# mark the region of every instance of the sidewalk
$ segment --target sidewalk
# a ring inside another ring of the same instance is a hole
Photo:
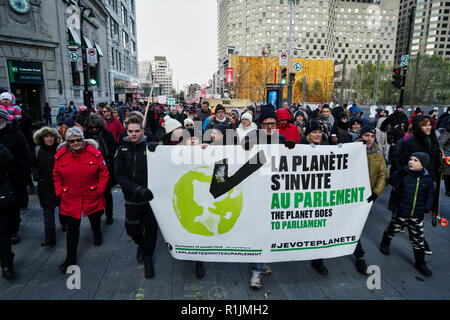
[[[353,255],[325,260],[330,275],[323,277],[313,270],[308,261],[270,264],[274,273],[263,278],[263,287],[258,290],[248,288],[249,268],[248,263],[205,263],[206,276],[199,281],[195,276],[195,262],[174,260],[166,249],[163,237],[160,233],[154,258],[155,278],[146,280],[143,275],[143,266],[136,262],[136,246],[125,232],[124,223],[124,204],[120,187],[113,190],[114,200],[114,224],[110,226],[102,223],[104,241],[102,247],[94,247],[92,233],[88,220],[84,218],[81,226],[78,263],[81,269],[81,290],[68,290],[66,284],[69,275],[61,274],[57,268],[65,259],[66,247],[65,235],[57,224],[57,245],[51,249],[39,247],[43,237],[43,219],[37,196],[30,196],[29,210],[22,215],[20,234],[22,240],[18,245],[14,245],[16,278],[12,283],[0,278],[0,300],[25,300],[29,299],[48,300],[103,300],[107,299],[122,300],[162,299],[193,300],[266,300],[264,294],[268,291],[268,299],[285,300],[334,299],[424,299],[441,300],[450,299],[450,227],[431,227],[431,217],[425,217],[425,235],[434,253],[425,259],[433,273],[432,278],[426,278],[415,270],[413,254],[407,233],[400,233],[392,240],[390,257],[383,256],[378,249],[382,234],[392,215],[386,208],[390,189],[386,189],[373,207],[363,232],[361,240],[366,253],[367,265],[379,265],[381,272],[381,289],[369,290],[366,284],[368,277],[360,275],[355,269]],[[441,214],[450,219],[450,198],[442,193]]]

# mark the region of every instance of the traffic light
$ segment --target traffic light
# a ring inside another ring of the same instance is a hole
[[[289,84],[294,84],[295,82],[295,73],[289,73]]]
[[[401,69],[402,68],[395,68],[393,69],[393,73],[394,73],[392,77],[394,81],[392,81],[392,83],[397,89],[401,89],[402,82]]]
[[[287,80],[287,68],[283,67],[282,69],[281,67],[281,84],[284,85],[286,84]]]
[[[98,85],[97,84],[97,67],[95,66],[90,66],[89,69],[89,85],[94,86]]]

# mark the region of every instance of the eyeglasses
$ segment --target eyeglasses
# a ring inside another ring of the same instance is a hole
[[[193,127],[195,126],[191,124],[187,124],[187,125],[184,126],[186,127]]]
[[[80,138],[76,138],[78,139],[74,139],[68,140],[69,145],[70,144],[77,143],[81,143],[82,141],[82,139]]]
[[[110,111],[102,111],[102,113],[106,113]]]
[[[264,123],[265,122],[261,123],[261,126],[267,127],[272,126],[270,127],[274,127],[276,126],[276,122],[272,122]]]

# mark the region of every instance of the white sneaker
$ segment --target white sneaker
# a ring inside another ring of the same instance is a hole
[[[251,288],[255,288],[257,289],[261,287],[262,286],[261,281],[261,274],[257,273],[252,273],[251,276],[249,283],[249,285]]]
[[[272,270],[269,264],[263,264],[262,271],[263,274],[267,275],[272,273]]]
[[[405,231],[405,227],[401,228],[399,232],[404,233],[405,233],[406,229]]]

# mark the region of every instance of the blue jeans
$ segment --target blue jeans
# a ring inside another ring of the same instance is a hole
[[[257,274],[261,274],[262,272],[263,267],[263,263],[252,263],[250,264],[251,272]]]

